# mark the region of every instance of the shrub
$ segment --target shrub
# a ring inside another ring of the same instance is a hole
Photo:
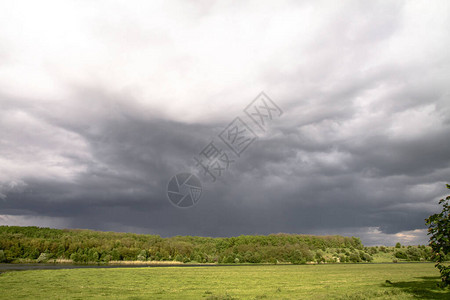
[[[349,257],[349,261],[351,262],[358,263],[356,262],[361,262],[361,259],[359,253],[351,253]]]
[[[102,255],[101,257],[101,261],[105,262],[109,262],[111,259],[111,255],[107,254],[106,255]]]
[[[325,262],[324,254],[323,251],[319,250],[316,253],[315,258],[318,263],[323,262]]]
[[[146,259],[147,258],[139,254],[137,257],[137,260],[140,261],[145,261]]]
[[[364,253],[364,260],[369,262],[372,261],[373,261],[373,257],[366,253],[365,255]]]
[[[142,261],[147,260],[147,251],[143,250],[137,255],[136,259]]]
[[[370,247],[367,252],[371,255],[377,254],[378,253],[378,249],[375,247]]]
[[[307,262],[307,261],[311,261],[314,259],[313,255],[310,250],[305,247],[301,247],[299,248],[294,250],[290,253],[289,260],[292,264],[303,264]],[[321,253],[321,250],[318,250],[318,253]]]
[[[350,254],[349,258],[348,258],[350,262],[361,262],[361,258],[358,253],[354,253]]]
[[[140,261],[145,261],[147,258],[147,252],[144,250],[142,250],[137,256],[137,260]]]
[[[178,254],[176,255],[174,260],[176,261],[183,262],[183,257],[180,255]]]
[[[78,253],[73,253],[70,255],[70,259],[75,263],[79,262],[80,261],[80,257]]]
[[[6,260],[7,262],[6,257],[3,250],[0,250],[0,263],[6,262]]]
[[[99,258],[99,256],[98,252],[94,251],[96,252],[93,252],[90,258],[90,260],[94,262],[98,262]]]
[[[402,250],[398,250],[394,253],[394,257],[398,258],[399,259],[408,259],[408,257],[406,253],[404,253],[406,252]]]
[[[408,257],[409,260],[414,261],[420,261],[421,256],[422,252],[417,248],[413,247],[411,247],[407,249],[406,253]]]
[[[37,260],[38,263],[44,263],[48,261],[50,257],[49,253],[41,253]]]
[[[111,252],[112,261],[113,260],[121,260],[122,257],[121,256],[120,251],[119,253],[118,249],[113,249]]]

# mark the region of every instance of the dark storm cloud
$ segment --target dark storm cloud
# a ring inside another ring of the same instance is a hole
[[[77,58],[68,53],[69,61],[51,61],[45,65],[54,81],[50,85],[43,76],[37,76],[42,84],[30,85],[31,93],[13,81],[0,77],[0,215],[3,224],[39,225],[175,235],[226,236],[244,234],[265,234],[277,232],[358,235],[369,244],[401,242],[411,243],[424,242],[424,218],[437,209],[436,200],[443,195],[444,184],[450,176],[450,118],[448,56],[444,50],[449,43],[443,18],[427,18],[416,5],[376,3],[367,7],[354,2],[346,2],[340,6],[321,4],[313,7],[303,3],[286,10],[286,3],[272,6],[240,4],[239,8],[208,3],[203,5],[185,5],[181,9],[190,13],[180,15],[169,7],[159,8],[178,20],[182,26],[155,15],[167,37],[150,41],[141,38],[154,27],[152,18],[123,19],[118,25],[109,19],[100,19],[91,24],[94,38],[88,48],[100,51],[93,67],[78,60],[86,72],[72,70]],[[189,209],[176,209],[166,198],[167,182],[178,172],[200,172],[192,158],[213,139],[219,144],[218,133],[233,120],[260,91],[261,86],[284,111],[282,117],[273,121],[265,134],[258,130],[259,139],[245,151],[215,183],[201,175],[204,191],[199,204]],[[255,27],[266,24],[267,34],[254,29],[249,36],[237,16],[242,8],[247,23]],[[119,24],[129,24],[129,34],[113,34]],[[273,10],[279,11],[283,22],[275,15],[268,24],[266,15]],[[111,46],[107,50],[96,44],[97,38]],[[435,13],[440,11],[439,6],[426,8]],[[223,42],[234,47],[222,49]],[[299,16],[307,19],[298,25]],[[416,24],[427,28],[422,32]],[[436,37],[428,37],[433,29]],[[121,47],[129,47],[126,55]],[[52,84],[58,87],[53,95]],[[209,42],[218,32],[216,41]],[[252,43],[258,39],[263,45]],[[90,55],[81,56],[89,61]]]
[[[328,228],[379,227],[382,232],[391,233],[422,228],[424,219],[433,207],[428,205],[438,191],[434,190],[424,195],[408,193],[409,185],[419,182],[432,183],[442,177],[424,179],[441,168],[448,176],[450,160],[444,139],[445,130],[437,129],[435,134],[424,133],[413,140],[400,142],[374,132],[375,137],[363,135],[354,137],[351,142],[339,139],[324,141],[311,135],[305,139],[310,127],[298,125],[294,131],[284,128],[281,119],[267,135],[258,139],[217,183],[211,183],[204,177],[205,192],[199,205],[189,210],[179,210],[171,206],[165,196],[165,187],[170,176],[194,166],[192,157],[227,124],[208,125],[190,124],[155,119],[143,120],[119,108],[120,115],[97,120],[94,124],[81,122],[76,126],[66,121],[64,114],[51,119],[52,124],[82,137],[88,143],[91,156],[87,161],[74,156],[75,163],[88,166],[72,182],[32,179],[26,180],[27,188],[17,193],[11,192],[2,204],[2,214],[65,217],[71,227],[85,227],[109,230],[126,230],[131,227],[136,231],[157,233],[165,235],[188,234],[223,236],[242,234],[281,232],[309,232],[320,230],[325,233]],[[328,131],[328,125],[319,120],[316,125]],[[90,105],[95,107],[98,100],[91,100]],[[101,93],[91,99],[101,99]],[[287,111],[285,116],[288,120],[291,116]],[[95,133],[89,129],[96,125]],[[315,128],[310,131],[314,133],[319,129]]]

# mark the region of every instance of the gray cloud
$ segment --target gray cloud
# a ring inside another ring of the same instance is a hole
[[[279,232],[358,235],[368,244],[425,243],[424,218],[438,209],[435,201],[445,194],[444,185],[450,176],[450,145],[447,141],[450,130],[449,73],[449,25],[444,13],[447,2],[436,2],[423,7],[414,2],[372,2],[366,5],[351,1],[338,5],[329,2],[271,3],[252,1],[228,6],[223,3],[183,4],[178,8],[162,4],[143,8],[149,15],[125,5],[122,10],[113,5],[107,8],[114,17],[85,18],[82,7],[75,8],[57,28],[49,27],[53,22],[36,24],[36,33],[44,41],[33,49],[25,47],[27,38],[11,29],[0,29],[0,37],[5,37],[0,56],[6,70],[0,76],[0,220],[1,224],[38,225],[152,233],[168,236],[178,234],[222,236]],[[219,144],[218,133],[236,116],[244,117],[243,109],[263,88],[284,110],[283,116],[270,124],[270,129],[245,151],[215,183],[200,174],[205,191],[198,205],[187,210],[175,209],[166,198],[166,185],[171,176],[182,171],[200,172],[192,158],[213,139]],[[70,34],[60,36],[62,45],[78,45],[65,53],[45,29],[57,35],[66,29]],[[27,20],[19,18],[26,34],[33,28]],[[93,10],[98,13],[105,8],[100,5]],[[10,6],[12,12],[21,7]]]

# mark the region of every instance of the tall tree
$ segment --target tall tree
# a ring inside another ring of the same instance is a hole
[[[436,262],[436,266],[440,272],[442,281],[440,285],[443,287],[450,285],[450,266],[445,263],[446,257],[450,252],[450,218],[449,214],[450,210],[450,195],[438,202],[443,206],[441,213],[432,215],[425,220],[429,228],[427,233],[432,236],[430,238],[430,243],[433,253],[433,258]],[[447,188],[450,189],[450,185],[446,184]]]

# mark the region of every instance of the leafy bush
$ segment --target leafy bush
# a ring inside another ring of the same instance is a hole
[[[395,257],[399,259],[408,259],[408,257],[405,251],[401,250],[397,250],[394,254],[394,258]]]
[[[145,261],[147,258],[147,251],[145,250],[143,250],[138,254],[137,259],[139,261]]]
[[[294,250],[294,251],[291,255],[290,262],[293,264],[302,264],[306,263],[306,259],[300,250],[296,249],[298,250]]]
[[[359,254],[360,253],[351,253],[349,257],[349,261],[351,262],[358,263],[356,262],[361,262],[361,258]]]
[[[323,262],[325,262],[324,254],[322,250],[318,250],[315,255],[315,258],[318,263]]]
[[[422,255],[422,251],[415,247],[409,247],[406,251],[407,257],[408,255],[408,260],[415,261],[420,261],[420,259]]]
[[[76,263],[80,262],[81,258],[79,254],[77,253],[73,253],[70,255],[70,259],[75,263]]]
[[[370,254],[364,253],[362,257],[360,258],[364,261],[369,262],[373,260],[372,256],[368,255]]]
[[[369,247],[367,251],[369,255],[373,255],[378,253],[378,251],[377,247]]]
[[[38,263],[43,263],[47,262],[50,258],[50,254],[48,253],[41,253],[37,260]]]
[[[342,254],[340,256],[339,254],[339,259],[341,263],[348,262],[348,260],[347,256],[346,256]]]
[[[0,263],[7,262],[6,257],[3,250],[0,250]]]
[[[178,254],[178,255],[175,256],[175,261],[183,262],[183,256],[182,256]]]
[[[107,254],[103,254],[101,257],[101,261],[103,262],[107,262],[111,261],[112,258],[111,255]]]
[[[94,262],[98,262],[99,260],[99,256],[98,252],[94,251],[91,254],[90,252],[89,258],[88,256],[89,261]]]

